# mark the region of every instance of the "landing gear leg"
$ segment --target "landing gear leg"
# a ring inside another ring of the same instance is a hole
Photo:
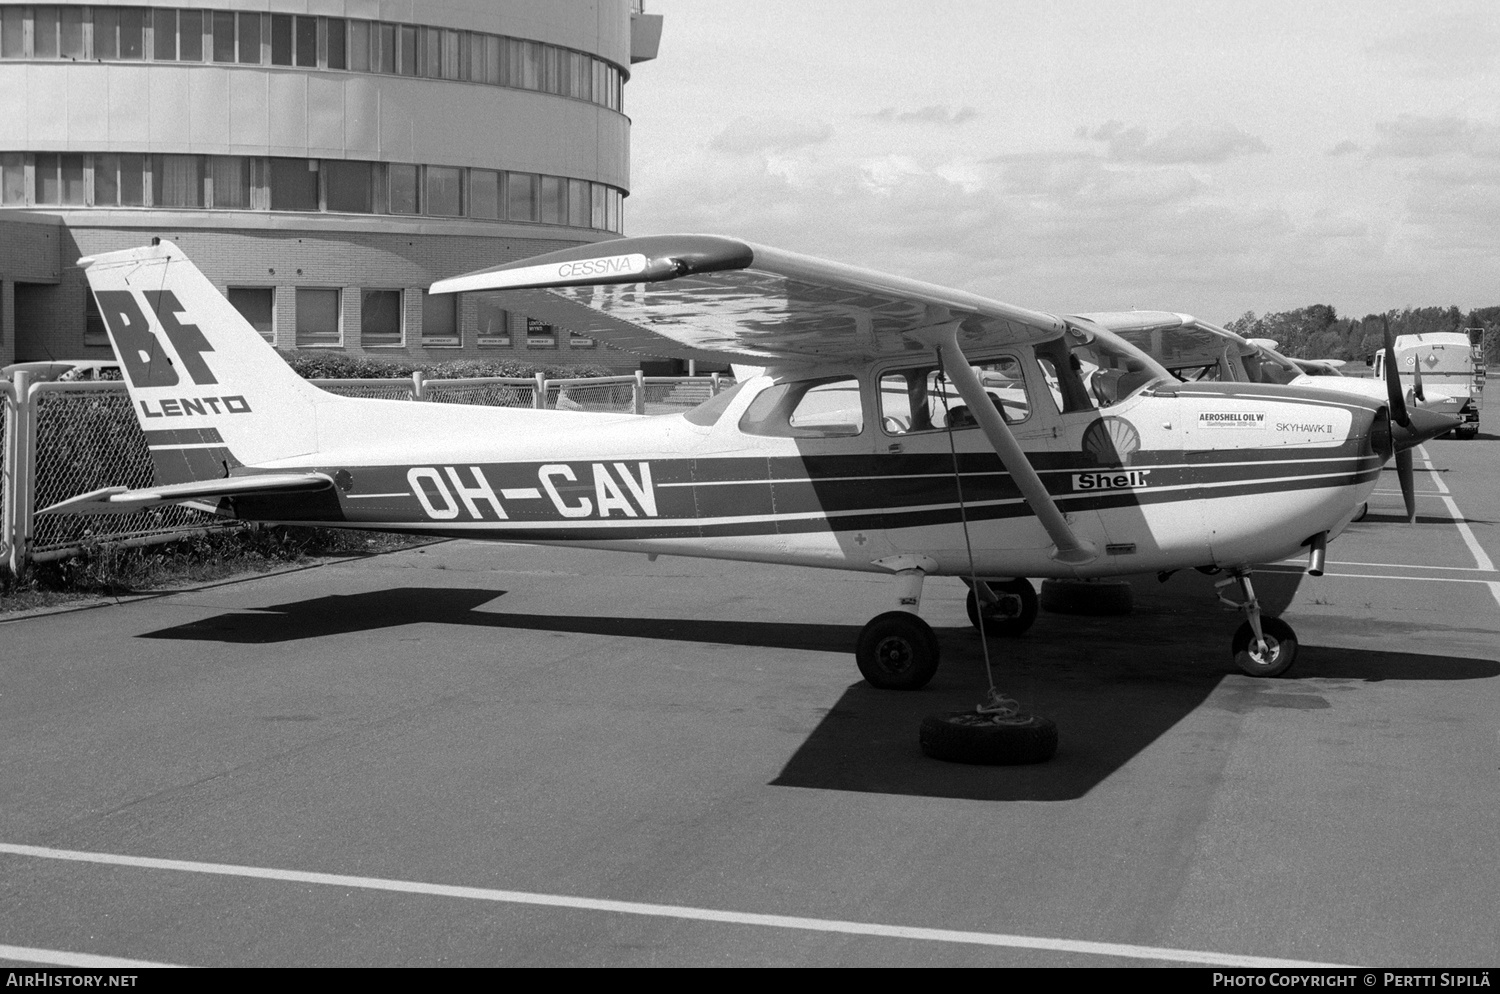
[[[1238,583],[1244,602],[1236,602],[1220,593],[1218,598],[1228,606],[1245,612],[1247,619],[1235,633],[1232,643],[1233,658],[1237,666],[1248,675],[1263,677],[1276,677],[1286,672],[1295,660],[1298,644],[1293,628],[1279,619],[1263,617],[1247,568],[1231,569],[1231,576],[1215,583],[1216,588],[1222,588],[1232,583]]]
[[[856,661],[862,674],[871,686],[882,689],[915,690],[925,686],[935,674],[939,661],[939,645],[933,629],[917,615],[925,573],[919,569],[908,569],[897,572],[897,594],[899,609],[884,613],[871,620],[861,632],[856,649]]]

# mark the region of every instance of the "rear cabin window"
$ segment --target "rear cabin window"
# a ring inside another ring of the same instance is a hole
[[[897,435],[928,431],[977,427],[977,421],[955,387],[935,365],[888,371],[880,378],[879,395],[882,427],[887,434]],[[999,411],[1006,422],[1014,424],[1026,420],[1030,413],[1025,382],[1019,361],[1010,357],[1002,357],[973,367],[993,406]]]
[[[863,431],[863,414],[858,380],[852,377],[831,378],[773,384],[755,397],[740,420],[740,427],[745,433],[766,436],[808,438],[857,436]]]

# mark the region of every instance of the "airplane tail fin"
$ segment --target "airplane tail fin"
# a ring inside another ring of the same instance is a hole
[[[224,478],[237,468],[317,451],[317,407],[332,398],[298,376],[263,338],[173,243],[154,239],[151,246],[80,259],[78,264],[84,269],[127,384],[134,413],[147,438],[160,485]]]

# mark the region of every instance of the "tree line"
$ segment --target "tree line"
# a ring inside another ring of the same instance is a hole
[[[1339,317],[1331,305],[1317,304],[1291,311],[1271,313],[1259,316],[1249,311],[1224,325],[1227,329],[1247,338],[1268,338],[1278,341],[1277,350],[1290,357],[1316,359],[1340,359],[1362,363],[1383,346],[1384,325],[1388,321],[1393,335],[1464,331],[1474,328],[1486,328],[1486,359],[1488,365],[1500,364],[1500,306],[1480,308],[1464,312],[1455,306],[1410,308],[1356,318]]]

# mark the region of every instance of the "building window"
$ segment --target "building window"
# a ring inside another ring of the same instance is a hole
[[[33,50],[35,58],[58,58],[58,9],[54,6],[39,6],[34,8],[33,23]]]
[[[417,65],[417,30],[415,26],[402,25],[397,27],[396,32],[397,57],[396,68],[397,73],[408,76],[414,76],[418,74]]]
[[[213,62],[230,63],[235,61],[235,14],[230,12],[212,12]],[[96,30],[96,50],[97,48],[97,28]],[[98,16],[96,11],[96,22]]]
[[[479,169],[470,169],[469,173],[470,179],[469,212],[472,217],[497,220],[500,216],[501,193],[500,180],[502,174],[496,171]]]
[[[16,59],[25,58],[23,23],[24,7],[8,5],[0,9],[0,58]]]
[[[403,342],[403,290],[367,289],[361,292],[361,344],[366,347],[380,347],[401,346]]]
[[[509,173],[507,177],[508,205],[507,214],[510,220],[529,221],[537,221],[536,175],[523,173]]]
[[[95,299],[91,290],[85,288],[85,316],[83,344],[87,347],[110,347],[107,331]]]
[[[322,169],[326,190],[327,210],[334,212],[365,213],[374,213],[376,209],[375,196],[376,165],[371,163],[340,160],[323,160]]]
[[[544,323],[528,316],[525,320],[526,336],[526,344],[528,348],[556,348],[557,344],[556,332],[554,326]]]
[[[36,203],[47,205],[85,205],[84,155],[36,154],[35,159],[35,171]]]
[[[444,294],[434,295],[422,290],[422,308],[423,320],[421,336],[421,344],[425,347],[458,347],[461,343],[457,328],[456,313],[457,296],[452,294]]]
[[[454,216],[462,216],[461,192],[462,170],[456,167],[427,166],[425,170],[426,176],[426,213],[431,215]]]
[[[348,67],[351,71],[362,72],[371,71],[371,25],[368,21],[350,20],[348,24]]]
[[[94,202],[96,206],[143,206],[145,202],[144,195],[144,159],[140,154],[95,155],[94,174]]]
[[[153,198],[155,206],[171,208],[199,208],[204,206],[203,193],[204,184],[203,159],[199,156],[169,155],[153,156]]]
[[[274,344],[274,287],[228,287],[227,298],[230,303],[266,341]]]
[[[292,211],[315,212],[319,210],[317,160],[294,158],[271,158],[270,163],[270,209],[274,211]]]
[[[158,61],[176,61],[177,53],[177,10],[159,9],[152,12],[151,18],[153,45],[152,57]]]
[[[300,347],[339,346],[341,342],[340,327],[340,303],[341,293],[338,289],[308,288],[298,287],[296,291],[296,344]]]
[[[497,304],[494,299],[487,296],[480,296],[476,302],[476,344],[481,348],[496,347],[509,347],[512,343],[510,329],[509,313]]]
[[[389,179],[389,211],[394,214],[420,214],[420,206],[418,184],[418,169],[417,165],[401,164],[391,164],[386,168]]]
[[[68,59],[81,60],[85,58],[83,23],[83,10],[76,7],[66,7],[60,11],[60,57]]]
[[[123,7],[118,10],[119,36],[119,59],[124,60],[139,61],[145,58],[144,34],[146,10],[142,8]]]
[[[299,67],[317,68],[318,64],[318,30],[316,16],[295,16],[295,64]]]
[[[203,61],[204,12],[183,9],[178,14],[179,33],[178,56],[179,61]]]
[[[238,62],[242,64],[261,64],[261,54],[262,15],[258,13],[241,13],[237,15],[238,29]]]
[[[293,64],[293,15],[271,14],[271,65],[289,66]]]
[[[372,71],[391,74],[396,73],[396,25],[382,23],[377,25],[372,35],[372,48],[371,55]]]
[[[213,157],[210,161],[210,175],[212,187],[212,206],[217,209],[234,209],[242,210],[250,208],[250,175],[249,160],[243,157]]]
[[[566,209],[565,198],[566,186],[565,181],[557,177],[544,176],[540,178],[540,219],[543,223],[562,224],[566,222]]]
[[[26,202],[25,157],[24,153],[0,153],[0,206],[23,206]]]
[[[326,63],[328,68],[342,70],[348,68],[346,53],[346,20],[339,18],[327,18],[326,23]]]
[[[605,229],[605,196],[608,189],[599,184],[591,184],[591,205],[590,226],[597,229]]]
[[[568,180],[568,224],[575,227],[590,227],[590,202],[589,185],[586,181],[576,180]]]

